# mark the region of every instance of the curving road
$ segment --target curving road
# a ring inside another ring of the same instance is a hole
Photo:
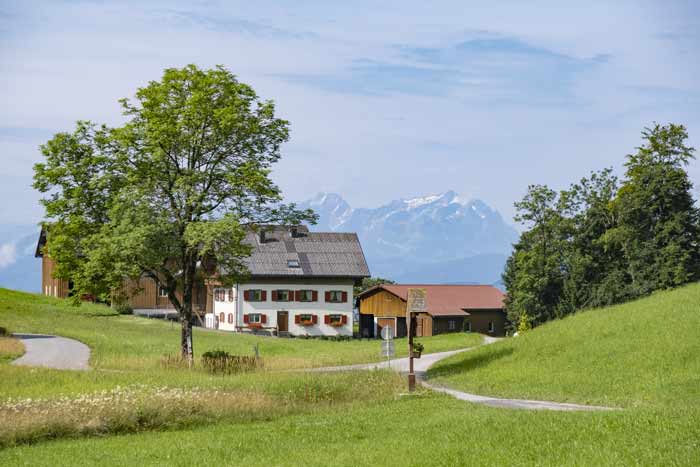
[[[58,369],[75,370],[89,370],[89,364],[90,350],[88,346],[76,340],[68,338],[50,335],[34,334],[13,334],[22,341],[26,351],[24,355],[11,363],[15,365],[42,367]]]
[[[427,370],[433,365],[439,361],[455,354],[472,350],[480,346],[422,355],[420,359],[414,361],[414,372],[423,385],[429,389],[449,395],[460,400],[497,407],[513,409],[540,410],[567,411],[595,411],[618,410],[608,407],[544,401],[519,399],[500,398],[476,395],[441,386],[434,385],[427,382]],[[400,358],[387,362],[311,369],[306,371],[337,371],[383,369],[389,368],[402,373],[408,372],[408,358]],[[482,345],[487,345],[498,341],[499,339],[484,335],[484,341]]]

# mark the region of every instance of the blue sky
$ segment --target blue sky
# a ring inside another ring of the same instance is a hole
[[[194,63],[205,68],[222,63],[257,90],[261,97],[276,100],[279,115],[291,121],[292,137],[273,176],[290,200],[303,200],[322,190],[340,193],[355,207],[375,206],[393,199],[453,189],[465,196],[480,198],[511,219],[513,202],[522,196],[528,184],[545,183],[560,189],[594,169],[612,166],[620,170],[624,156],[639,144],[639,130],[655,121],[684,123],[694,144],[700,147],[700,8],[693,2],[559,2],[464,2],[200,2],[0,1],[0,11],[0,225],[37,223],[43,213],[31,188],[32,165],[40,159],[37,147],[55,132],[69,130],[78,118],[116,124],[122,121],[117,99],[132,96],[136,88],[160,77],[163,68]],[[700,185],[700,164],[694,163],[690,169],[694,182]]]

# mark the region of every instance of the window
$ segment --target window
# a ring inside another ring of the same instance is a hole
[[[347,316],[342,314],[327,314],[324,319],[324,323],[333,326],[341,326],[347,323]]]
[[[225,321],[225,315],[223,312],[219,314],[219,323],[224,323]]]
[[[168,292],[166,288],[161,286],[159,286],[158,293],[159,297],[168,297]]]
[[[312,290],[299,290],[301,291],[297,291],[297,301],[304,302],[309,302],[316,301],[317,299],[317,292]]]
[[[472,330],[471,326],[471,322],[468,320],[466,320],[465,323],[464,327],[466,332],[471,332]]]
[[[218,302],[222,302],[226,301],[226,289],[220,288],[216,288],[218,289],[214,289],[214,300]]]
[[[253,290],[248,290],[244,292],[244,297],[246,301],[266,301],[266,291],[265,291],[258,289],[251,289]]]
[[[234,321],[234,317],[233,313],[229,313],[228,316],[228,322],[229,324],[233,324]]]
[[[289,259],[291,260],[287,260],[287,267],[290,268],[300,268],[300,265],[299,260],[293,259]]]
[[[257,313],[253,313],[255,314],[249,314],[248,317],[248,323],[251,324],[259,324],[262,322],[261,318],[261,314]]]
[[[454,320],[449,320],[448,323],[448,330],[455,330],[456,328],[456,321]]]
[[[275,301],[283,302],[287,302],[292,300],[292,295],[290,290],[275,290],[272,294],[272,300]]]
[[[326,302],[337,303],[343,303],[347,301],[347,292],[337,290],[334,290],[326,292]]]
[[[317,324],[317,315],[313,314],[298,314],[296,315],[295,316],[295,324],[299,324],[303,326],[308,326]]]
[[[495,331],[494,324],[492,321],[489,321],[488,324],[488,331],[489,333],[493,333]]]

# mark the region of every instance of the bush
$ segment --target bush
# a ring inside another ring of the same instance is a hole
[[[203,368],[213,374],[229,374],[241,372],[252,371],[262,367],[262,360],[253,356],[240,356],[232,355],[222,350],[206,351],[202,356],[201,360]]]
[[[8,328],[2,327],[0,325],[0,337],[5,337],[10,335],[10,334],[7,329]]]
[[[117,304],[115,307],[115,311],[116,311],[121,315],[132,315],[133,313],[133,309],[130,305],[123,303],[121,304]]]

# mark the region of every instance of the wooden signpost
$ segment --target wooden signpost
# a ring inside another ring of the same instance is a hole
[[[413,330],[412,321],[415,313],[422,313],[427,311],[426,298],[427,294],[425,289],[415,288],[408,288],[406,317],[409,352],[409,362],[408,385],[409,393],[415,390],[414,356],[413,347]]]

